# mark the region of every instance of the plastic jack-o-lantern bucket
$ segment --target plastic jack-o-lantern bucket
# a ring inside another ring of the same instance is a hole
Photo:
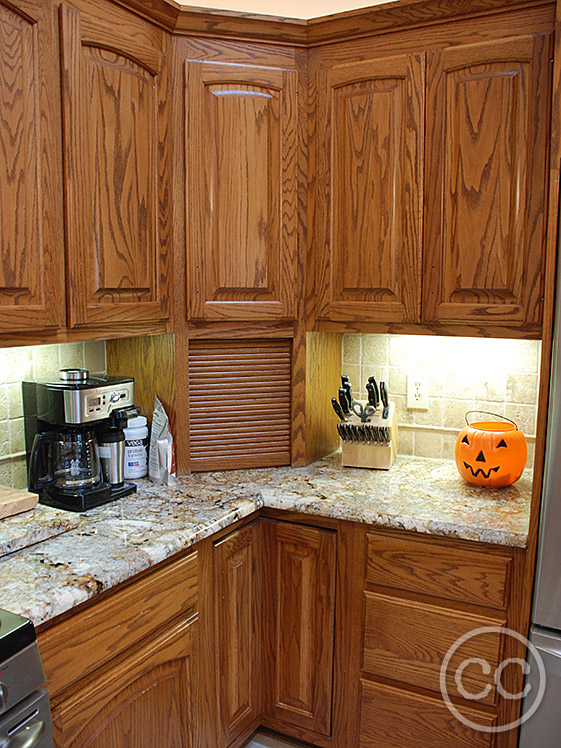
[[[466,415],[466,426],[457,437],[455,449],[455,460],[460,475],[468,482],[475,485],[496,488],[510,485],[520,478],[526,464],[527,456],[527,449],[525,437],[514,422],[501,416],[481,411],[469,411]],[[480,413],[502,419],[501,421],[484,421],[470,423],[468,417],[472,413]]]

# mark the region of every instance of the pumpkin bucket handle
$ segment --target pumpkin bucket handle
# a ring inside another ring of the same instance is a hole
[[[471,410],[466,412],[465,416],[466,424],[471,427],[470,421],[468,420],[468,416],[473,413],[477,413],[486,415],[490,415],[494,417],[503,421],[507,421],[515,426],[515,430],[519,430],[517,424],[512,420],[505,416],[500,415],[492,412],[479,410]]]

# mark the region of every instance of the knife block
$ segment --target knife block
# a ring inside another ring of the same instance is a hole
[[[398,446],[398,429],[395,403],[390,400],[388,419],[382,419],[383,409],[379,409],[370,419],[368,425],[375,427],[385,427],[389,429],[390,441],[388,445],[381,445],[369,443],[362,443],[358,441],[342,442],[342,465],[348,467],[355,467],[386,470],[391,467],[397,454]],[[363,425],[359,417],[352,413],[347,417],[349,425],[358,426]]]

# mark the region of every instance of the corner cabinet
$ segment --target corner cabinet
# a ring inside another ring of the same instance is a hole
[[[419,284],[420,265],[423,131],[424,123],[424,55],[402,55],[394,57],[335,66],[319,73],[317,153],[318,253],[316,264],[316,288],[318,296],[318,318],[337,321],[372,320],[391,322],[418,321],[420,307]]]
[[[58,64],[56,17],[49,5],[41,0],[0,0],[0,97],[1,103],[0,152],[0,171],[2,178],[0,197],[1,234],[0,239],[0,332],[30,331],[61,326],[65,321],[64,233],[61,219],[63,208],[60,168],[61,163]]]
[[[294,317],[297,251],[298,247],[296,198],[298,113],[297,70],[209,62],[187,61],[185,65],[186,99],[186,228],[188,317],[192,320],[267,320]]]
[[[165,44],[157,43],[163,36],[159,30],[121,10],[107,7],[107,16],[63,5],[60,9],[63,94],[65,191],[68,241],[69,327],[132,322],[138,323],[165,320],[170,314],[169,291],[171,260],[169,205],[171,137],[167,130],[169,122]]]
[[[427,128],[424,278],[426,282],[423,317],[427,321],[511,322],[537,327],[541,324],[543,293],[543,274],[547,203],[547,176],[549,119],[551,35],[530,35],[503,40],[449,48],[428,54],[427,67]]]
[[[333,674],[336,549],[336,531],[273,520],[263,520],[264,606],[264,646],[263,651],[264,685],[263,724],[291,736],[321,745],[331,733]]]

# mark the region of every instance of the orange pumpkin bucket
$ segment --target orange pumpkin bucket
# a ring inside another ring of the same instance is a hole
[[[514,422],[502,416],[482,411],[467,411],[466,416],[467,426],[458,434],[455,447],[455,458],[458,471],[465,480],[474,485],[495,488],[508,486],[519,479],[525,467],[527,458],[527,449],[525,437]],[[501,421],[485,421],[469,423],[468,416],[472,413],[480,413],[502,419]]]

